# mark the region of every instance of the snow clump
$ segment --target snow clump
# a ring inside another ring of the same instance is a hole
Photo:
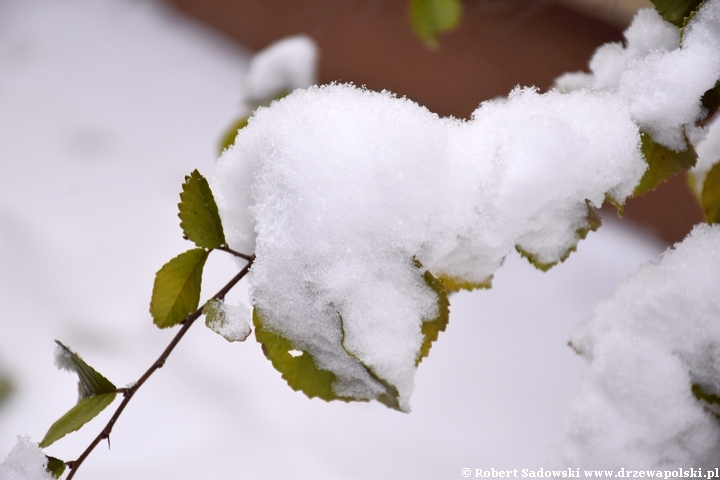
[[[252,304],[266,315],[266,326],[289,340],[297,350],[310,352],[319,368],[336,373],[335,394],[364,399],[376,397],[386,389],[369,371],[398,389],[401,407],[408,411],[419,348],[422,342],[421,324],[438,316],[437,295],[423,280],[423,271],[414,264],[415,259],[435,275],[475,284],[486,283],[515,245],[546,265],[562,260],[578,240],[578,230],[587,227],[587,201],[599,207],[607,193],[620,200],[629,195],[646,168],[639,151],[639,133],[625,106],[610,95],[586,92],[538,94],[534,89],[516,89],[507,100],[485,102],[468,121],[440,117],[411,101],[346,85],[332,85],[297,91],[268,108],[260,108],[219,161],[214,185],[228,240],[234,249],[257,253],[250,277]]]
[[[242,342],[251,334],[251,312],[245,304],[230,305],[223,301],[211,301],[210,305],[215,314],[207,315],[206,324],[211,330],[220,335],[230,342]]]
[[[440,117],[409,100],[342,84],[298,90],[267,108],[260,108],[219,160],[214,184],[229,243],[234,249],[258,255],[250,273],[251,303],[260,312],[264,327],[288,340],[295,350],[309,353],[318,368],[334,373],[333,391],[337,396],[371,400],[396,389],[399,409],[408,411],[423,334],[423,323],[437,319],[439,295],[425,282],[425,269],[449,285],[471,287],[487,284],[513,247],[543,268],[563,260],[590,226],[590,206],[600,206],[607,196],[621,204],[630,195],[647,168],[640,151],[640,129],[653,135],[656,141],[678,150],[685,148],[685,131],[698,141],[705,131],[692,125],[701,115],[700,97],[720,78],[720,0],[708,1],[686,28],[681,46],[678,30],[649,9],[641,12],[626,33],[627,46],[613,44],[600,48],[591,62],[592,74],[573,75],[564,84],[564,89],[541,94],[531,88],[516,88],[507,99],[483,102],[468,121]]]
[[[681,42],[679,29],[665,20],[652,8],[640,10],[625,33],[626,45],[615,42],[599,47],[590,61],[591,74],[575,73],[567,74],[557,79],[556,84],[562,90],[574,90],[582,87],[597,90],[613,91],[627,103],[634,121],[657,142],[678,152],[686,148],[685,131],[695,143],[702,138],[703,132],[697,132],[694,123],[703,113],[700,102],[703,93],[712,88],[720,75],[720,1],[707,2],[685,28]]]
[[[258,105],[263,104],[280,94],[290,92],[298,88],[306,88],[316,83],[316,73],[318,57],[318,49],[314,41],[306,35],[297,35],[279,40],[255,55],[251,59],[242,85],[245,101],[251,104]]]
[[[580,325],[572,335],[572,344],[588,361],[589,369],[568,412],[564,439],[551,458],[556,466],[612,469],[637,468],[651,469],[717,467],[720,463],[720,421],[692,394],[692,385],[699,385],[707,394],[720,395],[720,299],[717,294],[720,263],[720,226],[698,225],[684,241],[665,254],[659,264],[645,266],[621,286],[613,296],[598,305],[591,319]]]
[[[0,466],[0,479],[7,480],[54,480],[54,476],[46,470],[48,459],[37,444],[25,436],[19,436],[18,441],[14,448],[9,452],[6,458]]]

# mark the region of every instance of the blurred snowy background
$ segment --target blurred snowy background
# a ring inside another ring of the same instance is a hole
[[[0,261],[0,371],[10,376],[14,389],[0,407],[0,460],[24,433],[39,441],[51,424],[76,402],[75,378],[53,367],[53,339],[61,340],[119,386],[135,381],[154,360],[175,332],[155,329],[147,311],[154,273],[164,262],[189,246],[182,240],[175,209],[183,177],[195,168],[211,177],[219,138],[240,112],[241,83],[250,53],[158,3],[134,0],[0,0]],[[564,264],[543,275],[513,254],[496,276],[493,290],[453,295],[450,326],[417,372],[412,414],[403,415],[377,404],[327,404],[291,391],[266,359],[252,337],[242,344],[230,344],[198,323],[164,366],[139,392],[118,423],[111,438],[111,450],[100,446],[79,471],[79,478],[460,478],[461,468],[539,468],[562,429],[564,408],[582,376],[583,362],[566,344],[573,326],[591,314],[594,304],[643,262],[657,258],[664,245],[645,234],[608,219]],[[97,433],[110,412],[49,448],[48,453],[68,461],[76,457]],[[234,274],[236,265],[219,254],[210,260],[204,292],[209,295]],[[243,287],[233,297],[243,298]]]

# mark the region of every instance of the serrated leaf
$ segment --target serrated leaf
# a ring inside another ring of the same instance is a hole
[[[80,357],[60,342],[56,340],[57,347],[56,360],[58,367],[75,372],[78,376],[79,381],[78,385],[79,399],[96,395],[115,392],[117,389],[115,385],[89,365]]]
[[[199,247],[210,249],[220,247],[226,243],[222,224],[214,197],[207,181],[198,171],[194,170],[190,175],[185,177],[180,196],[181,201],[178,205],[179,211],[180,225],[185,236]]]
[[[593,232],[598,230],[602,224],[601,218],[597,211],[588,200],[585,200],[587,211],[585,219],[586,225],[577,229],[575,232],[577,238],[574,244],[567,249],[561,256],[559,260],[554,262],[544,262],[540,260],[539,256],[526,250],[518,245],[515,245],[516,250],[522,257],[526,259],[536,268],[544,272],[546,272],[556,265],[565,261],[571,253],[577,251],[577,245],[580,240],[584,240],[591,231]]]
[[[116,397],[116,392],[111,392],[92,396],[84,398],[52,425],[39,445],[42,448],[46,448],[61,438],[68,434],[78,430],[104,410]]]
[[[614,198],[611,194],[607,193],[605,195],[605,201],[606,201],[615,207],[617,212],[618,217],[622,218],[624,214],[624,202],[618,199]]]
[[[460,0],[411,0],[409,8],[410,19],[412,27],[415,33],[429,45],[434,47],[438,45],[437,35],[454,29],[458,26],[462,15],[462,4]]]
[[[423,274],[425,282],[438,296],[438,306],[439,312],[437,317],[430,321],[423,321],[422,326],[423,342],[416,358],[416,367],[420,364],[424,358],[428,356],[433,343],[438,339],[440,333],[445,331],[449,322],[449,311],[450,303],[448,297],[448,292],[443,282],[433,276],[427,269]]]
[[[687,170],[694,166],[697,160],[697,155],[693,147],[688,142],[686,150],[678,152],[669,149],[657,143],[647,133],[641,133],[641,144],[642,153],[648,166],[648,168],[633,192],[633,196],[637,196],[642,195],[656,188],[667,179],[683,170]]]
[[[47,465],[46,470],[50,473],[56,478],[60,478],[60,477],[64,472],[66,468],[65,463],[61,460],[57,458],[45,455],[48,461]]]
[[[659,14],[667,21],[679,27],[683,27],[687,16],[688,18],[692,13],[696,11],[703,2],[703,0],[651,0]]]
[[[202,272],[209,253],[210,252],[199,247],[185,252],[177,256],[168,262],[156,273],[150,306],[150,312],[156,325],[160,328],[171,327],[181,322],[198,307],[201,289]]]
[[[293,390],[302,392],[310,398],[318,397],[326,401],[336,400],[351,401],[351,398],[340,397],[334,393],[332,386],[336,379],[336,375],[330,371],[322,370],[317,367],[313,358],[309,353],[303,352],[299,355],[292,355],[291,352],[298,352],[289,341],[280,335],[271,331],[263,325],[262,315],[257,309],[253,309],[253,321],[256,339],[261,345],[266,356],[271,362],[274,368],[280,372],[283,378]]]
[[[452,277],[440,275],[436,278],[443,284],[448,293],[454,292],[458,292],[461,290],[473,291],[479,289],[488,289],[492,288],[492,283],[493,275],[490,275],[484,282],[468,282]]]
[[[711,224],[720,223],[720,162],[714,165],[707,174],[703,183],[701,198],[701,202],[703,209],[706,221]]]

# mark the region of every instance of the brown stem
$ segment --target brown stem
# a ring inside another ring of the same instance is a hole
[[[66,480],[71,480],[80,466],[100,442],[109,438],[116,422],[136,392],[150,377],[156,371],[162,367],[173,350],[185,334],[202,313],[202,306],[189,315],[181,322],[182,326],[159,357],[141,377],[129,387],[117,390],[125,396],[111,418],[102,430],[76,460],[67,462],[66,465],[70,468],[70,472]],[[247,256],[248,264],[210,299],[217,300],[223,299],[227,294],[248,272],[256,256]]]
[[[222,245],[224,246],[216,247],[217,250],[221,250],[248,261],[253,261],[250,259],[254,259],[254,255],[249,255],[241,253],[231,249],[226,245]]]

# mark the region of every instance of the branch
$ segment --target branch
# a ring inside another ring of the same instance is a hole
[[[217,250],[220,250],[231,254],[235,256],[251,262],[254,258],[254,255],[249,255],[238,252],[231,249],[228,246],[224,245],[222,246],[214,248]]]
[[[123,394],[124,398],[107,424],[81,455],[76,460],[67,462],[66,465],[70,468],[70,472],[66,480],[71,480],[80,466],[101,441],[108,439],[116,422],[134,395],[145,382],[159,369],[163,367],[168,357],[192,325],[202,315],[202,306],[188,315],[181,323],[182,327],[159,357],[143,375],[130,387],[118,389],[118,392]],[[222,300],[227,294],[248,272],[255,258],[255,255],[247,256],[239,254],[249,262],[246,266],[209,300]]]

